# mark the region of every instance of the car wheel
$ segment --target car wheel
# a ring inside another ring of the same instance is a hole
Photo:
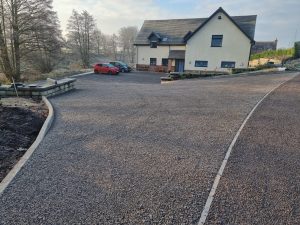
[[[113,73],[110,71],[108,71],[108,74],[111,75]]]
[[[95,75],[96,74],[98,74],[100,73],[96,70],[94,70]]]
[[[124,67],[123,69],[122,67],[121,72],[124,73],[125,71]]]

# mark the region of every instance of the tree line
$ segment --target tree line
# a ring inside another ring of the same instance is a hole
[[[59,21],[57,15],[52,6],[54,0],[0,0],[0,71],[10,80],[20,81],[25,70],[32,68],[42,73],[49,73],[54,69],[63,61],[70,62],[70,60],[79,61],[83,68],[91,67],[91,63],[101,56],[114,60],[121,60],[132,63],[134,62],[135,52],[133,42],[138,31],[137,27],[124,27],[120,29],[118,34],[109,35],[103,34],[97,26],[95,19],[88,11],[79,12],[74,9],[68,21],[67,32],[66,37],[63,37]]]

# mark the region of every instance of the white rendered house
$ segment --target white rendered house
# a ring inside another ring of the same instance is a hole
[[[179,72],[204,70],[211,71],[225,71],[234,68],[247,68],[249,63],[251,48],[255,44],[254,38],[257,15],[237,16],[230,16],[221,8],[220,8],[208,18],[183,19],[161,20],[146,20],[143,25],[135,41],[136,51],[136,62],[138,70],[147,70],[160,72],[175,71]]]

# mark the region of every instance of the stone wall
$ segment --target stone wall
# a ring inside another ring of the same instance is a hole
[[[38,87],[17,87],[17,91],[19,96],[26,97],[40,98],[43,96],[49,97],[64,93],[73,89],[74,89],[76,79],[67,78],[59,81],[58,80],[56,84],[50,84],[46,83],[44,86]],[[16,92],[14,88],[15,87],[4,86],[0,86],[0,97],[5,97],[16,96]]]
[[[157,72],[161,72],[165,73],[168,72],[168,68],[167,66],[163,66],[157,65],[156,66],[141,64],[137,64],[136,67],[137,71],[144,71]]]

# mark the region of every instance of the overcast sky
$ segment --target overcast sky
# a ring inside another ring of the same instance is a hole
[[[71,14],[73,9],[80,11],[86,10],[95,17],[99,28],[103,33],[110,34],[117,33],[120,27],[127,26],[138,26],[139,29],[145,19],[191,18],[208,17],[221,6],[232,16],[241,15],[258,15],[255,38],[256,41],[264,41],[275,40],[277,37],[279,41],[279,47],[289,47],[293,44],[295,40],[300,40],[300,0],[216,0],[54,0],[54,8],[58,13],[62,28],[65,33],[67,21]]]

